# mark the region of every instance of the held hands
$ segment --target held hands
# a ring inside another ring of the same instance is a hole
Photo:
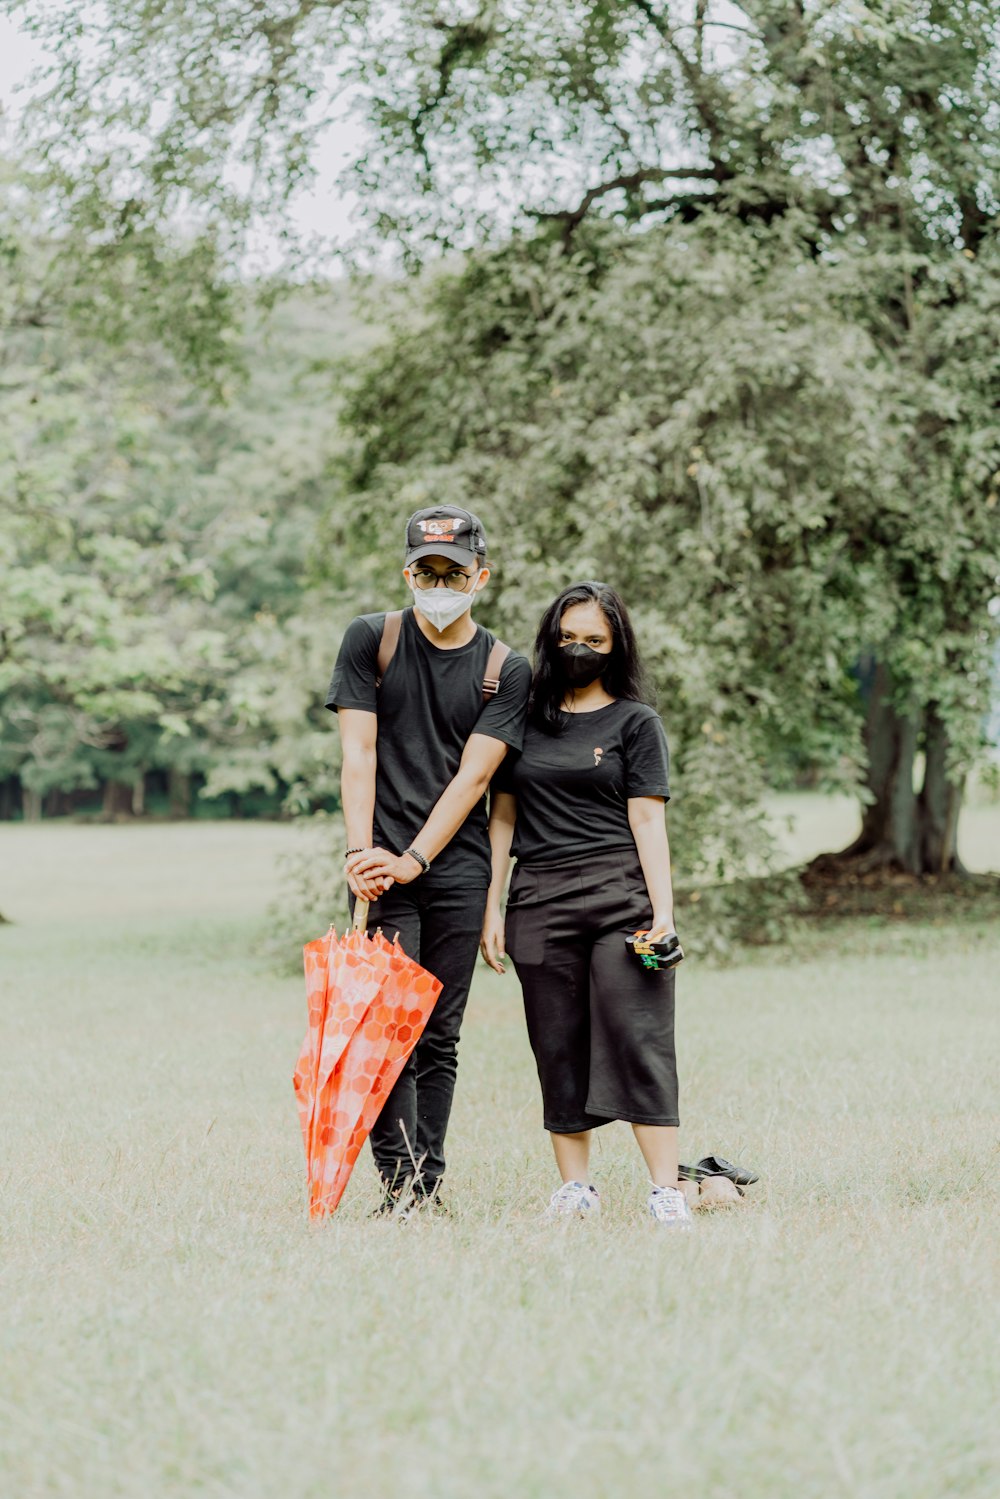
[[[422,872],[420,864],[409,855],[395,855],[380,847],[363,850],[350,856],[345,866],[349,887],[357,897],[370,901],[375,900],[395,883],[409,884]]]
[[[369,902],[376,900],[388,887],[384,880],[374,874],[373,869],[369,868],[375,850],[365,849],[350,855],[346,860],[345,871],[349,887],[355,896]]]
[[[505,927],[503,917],[499,910],[492,911],[487,910],[484,920],[480,944],[480,951],[485,962],[498,973],[503,975],[506,971],[502,961],[506,956],[505,949]]]

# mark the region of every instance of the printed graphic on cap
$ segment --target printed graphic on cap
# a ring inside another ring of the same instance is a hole
[[[417,525],[425,535],[444,541],[454,541],[454,531],[462,525],[461,517],[447,517],[418,521]]]

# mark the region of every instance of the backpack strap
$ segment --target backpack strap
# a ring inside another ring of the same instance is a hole
[[[397,648],[402,624],[403,611],[397,610],[386,613],[377,655],[376,687],[380,685]],[[491,649],[485,669],[482,687],[483,700],[487,702],[498,692],[502,669],[510,652],[510,647],[497,638]]]
[[[484,700],[488,702],[497,692],[499,688],[501,672],[504,664],[510,653],[510,647],[500,640],[496,639],[490,653],[485,670],[482,688]]]
[[[376,688],[380,685],[397,648],[402,624],[403,611],[398,610],[386,613],[377,655]]]

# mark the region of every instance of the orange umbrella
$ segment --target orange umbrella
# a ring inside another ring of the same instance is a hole
[[[353,929],[339,940],[334,929],[304,947],[309,1026],[293,1078],[307,1158],[310,1216],[319,1218],[335,1211],[362,1146],[424,1028],[443,985],[404,953],[397,940],[391,945],[379,931],[373,938],[366,934],[368,903],[357,901]]]

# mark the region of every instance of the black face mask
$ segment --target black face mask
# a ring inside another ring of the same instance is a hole
[[[562,667],[565,676],[572,687],[585,687],[594,682],[606,669],[610,662],[610,655],[598,652],[591,647],[580,642],[560,647]]]

